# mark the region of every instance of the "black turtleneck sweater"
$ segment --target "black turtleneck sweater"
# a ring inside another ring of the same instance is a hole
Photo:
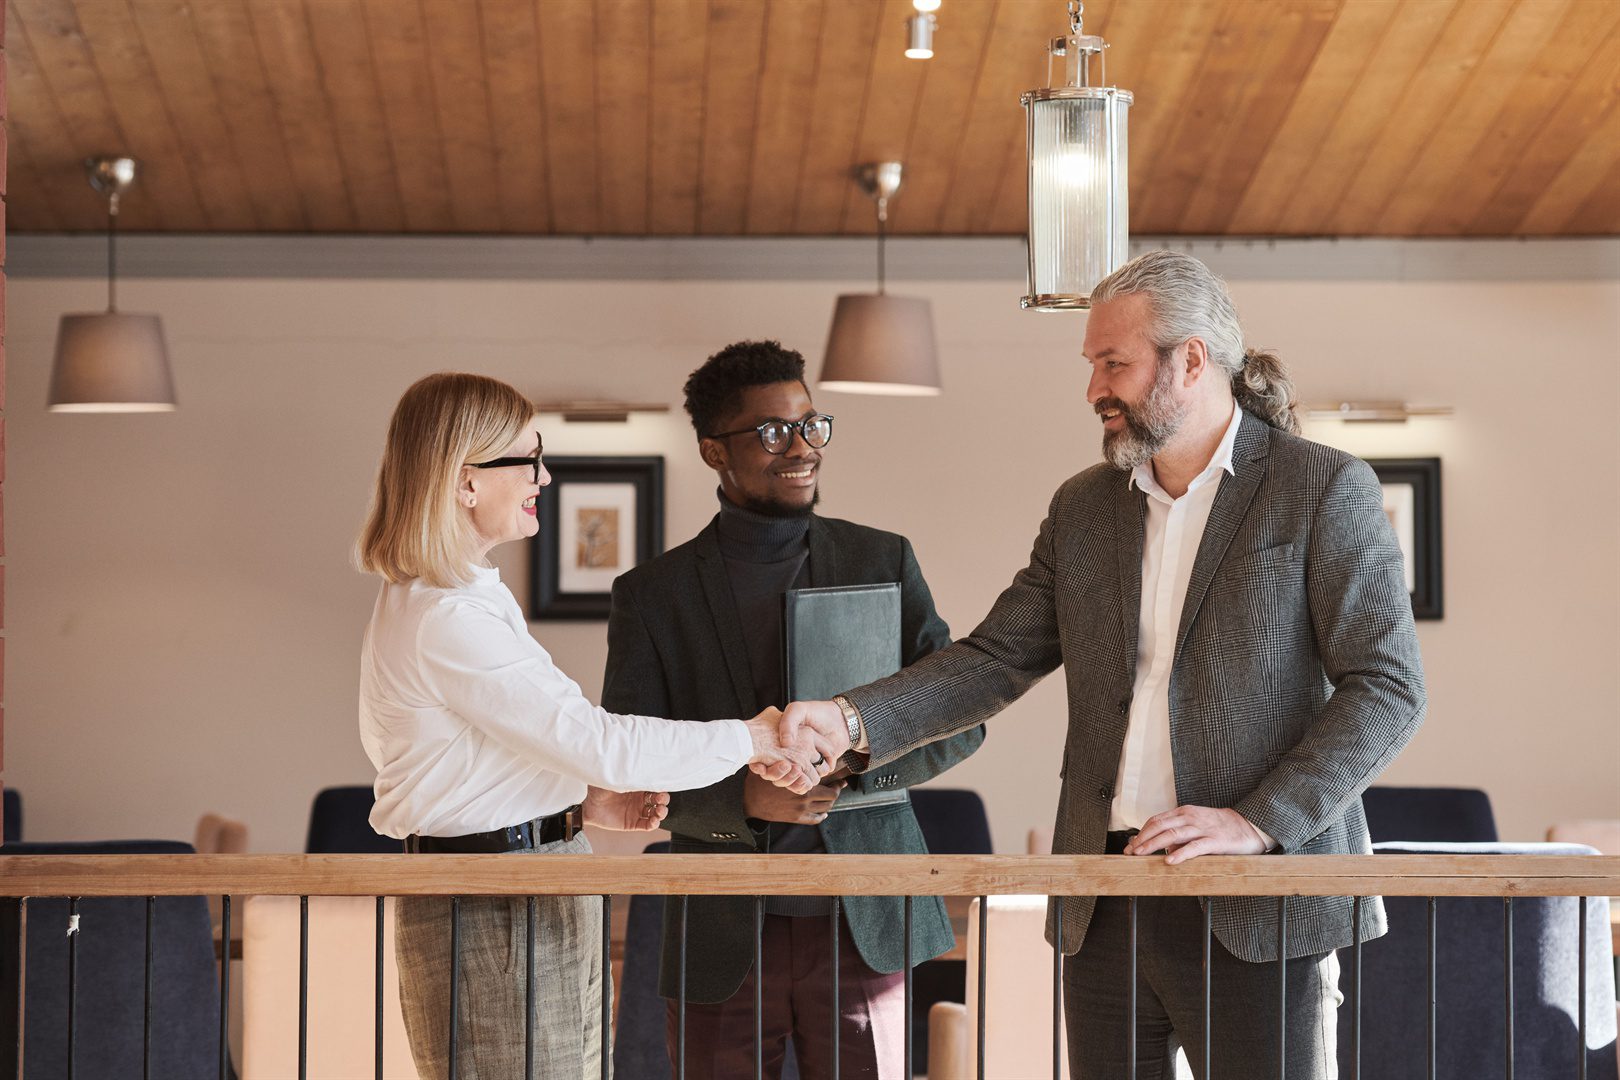
[[[787,705],[783,650],[783,594],[789,589],[806,587],[810,580],[808,541],[810,517],[774,517],[739,507],[720,493],[721,510],[717,522],[717,538],[746,645],[748,665],[759,707]],[[789,853],[811,853],[825,850],[817,827],[783,823],[769,824],[769,851]],[[774,914],[797,915],[823,914],[830,910],[830,901],[816,897],[767,897],[766,910]]]

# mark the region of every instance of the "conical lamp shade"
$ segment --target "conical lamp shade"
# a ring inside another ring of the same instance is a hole
[[[819,383],[821,389],[891,395],[938,395],[942,388],[938,366],[930,303],[924,299],[875,294],[842,295],[837,300]]]
[[[53,412],[142,412],[173,411],[176,401],[161,321],[157,315],[106,312],[97,314],[68,314],[61,317],[47,407]]]

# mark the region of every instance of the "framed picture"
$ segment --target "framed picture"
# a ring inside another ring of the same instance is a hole
[[[1441,464],[1438,458],[1416,459],[1372,459],[1368,461],[1382,483],[1385,513],[1394,529],[1405,559],[1406,581],[1412,600],[1414,617],[1418,619],[1439,619],[1443,617],[1441,497]]]
[[[531,543],[530,601],[528,615],[531,620],[604,620],[609,616],[611,583],[620,573],[663,552],[664,466],[663,457],[549,457],[544,460],[553,482],[541,489],[537,502],[540,530]]]

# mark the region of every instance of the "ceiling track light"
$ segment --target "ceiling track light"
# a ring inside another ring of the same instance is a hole
[[[934,56],[933,41],[934,33],[937,27],[937,17],[931,12],[939,6],[936,0],[930,9],[923,6],[929,0],[914,0],[915,13],[907,18],[907,44],[904,55],[911,59],[930,59]]]

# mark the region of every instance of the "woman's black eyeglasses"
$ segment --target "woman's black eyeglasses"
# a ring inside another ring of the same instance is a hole
[[[792,421],[776,418],[769,419],[753,428],[714,434],[711,438],[725,438],[737,435],[756,434],[765,450],[772,455],[780,455],[790,448],[796,430],[810,448],[819,449],[828,445],[831,440],[833,415],[815,414],[798,421]]]
[[[543,450],[543,441],[537,431],[537,451],[532,457],[528,456],[501,457],[490,461],[477,463],[469,463],[470,467],[478,469],[525,466],[533,468],[533,484],[540,485],[541,457]]]

